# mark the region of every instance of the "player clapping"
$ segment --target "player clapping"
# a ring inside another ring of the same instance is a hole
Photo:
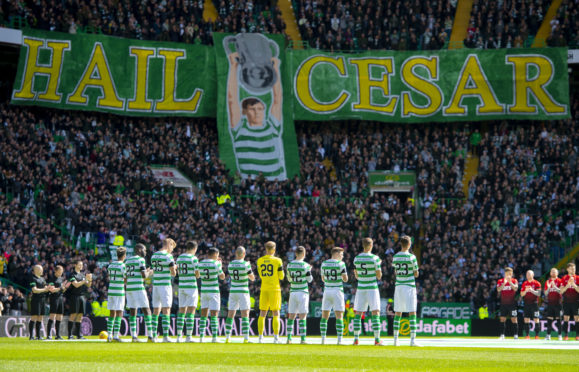
[[[177,318],[177,342],[181,342],[181,338],[184,326],[186,321],[186,342],[192,342],[192,336],[194,324],[194,316],[198,301],[198,290],[197,286],[198,266],[198,259],[195,255],[198,247],[197,241],[188,241],[186,244],[186,252],[180,255],[176,261],[178,270],[179,280],[178,298],[179,300],[179,312]]]
[[[49,285],[53,286],[53,288],[50,292],[49,296],[50,308],[50,312],[47,327],[47,339],[52,339],[51,332],[54,324],[55,328],[55,340],[62,340],[60,333],[60,327],[64,312],[64,297],[63,295],[70,285],[63,275],[64,269],[60,264],[55,268],[54,276],[50,281]]]
[[[354,345],[358,345],[362,326],[361,323],[361,317],[369,308],[372,314],[371,322],[375,340],[375,345],[382,345],[380,338],[380,296],[377,281],[382,278],[381,261],[379,257],[371,253],[373,246],[373,240],[370,238],[363,238],[363,252],[357,255],[354,260],[355,269],[354,271],[358,284],[354,305],[354,309],[356,314],[354,320],[354,337],[355,335]]]
[[[172,253],[176,246],[175,240],[167,238],[163,242],[162,248],[154,253],[151,259],[151,263],[154,271],[153,280],[153,291],[152,296],[153,314],[152,335],[154,342],[156,340],[159,314],[162,312],[163,342],[173,342],[169,339],[170,313],[173,298],[171,278],[176,276],[176,268]]]
[[[267,241],[265,245],[266,254],[258,259],[257,264],[258,273],[261,280],[261,287],[259,304],[260,310],[260,314],[258,320],[258,327],[259,343],[263,343],[263,334],[265,326],[265,320],[269,311],[271,310],[272,316],[272,326],[274,334],[274,343],[279,343],[279,334],[280,324],[279,319],[281,307],[281,293],[280,280],[283,280],[285,277],[282,260],[274,256],[276,251],[276,243],[272,241]]]
[[[221,303],[219,285],[219,279],[224,281],[225,275],[222,269],[222,263],[219,254],[219,250],[215,248],[210,248],[206,259],[201,260],[198,265],[198,272],[201,279],[201,314],[199,331],[200,337],[200,342],[203,342],[205,334],[208,314],[210,319],[212,338],[213,343],[217,343],[218,323],[218,317]]]
[[[534,321],[535,339],[538,339],[539,315],[539,310],[538,301],[541,291],[541,285],[538,281],[534,279],[534,273],[532,270],[528,270],[526,274],[526,279],[521,286],[521,296],[524,301],[524,332],[526,335],[526,339],[530,339],[530,320],[532,317]]]
[[[576,273],[576,267],[574,263],[569,263],[566,268],[568,274],[562,278],[562,284],[561,293],[563,296],[563,306],[564,322],[562,327],[565,334],[564,339],[568,341],[568,331],[570,326],[569,323],[571,317],[573,317],[575,321],[576,337],[575,339],[579,342],[579,276],[574,273]]]
[[[86,306],[86,294],[88,289],[92,284],[92,274],[88,273],[85,275],[82,271],[84,267],[83,261],[79,260],[75,262],[74,270],[69,280],[71,284],[69,290],[71,295],[69,299],[71,312],[68,323],[68,340],[73,339],[73,334],[76,332],[77,339],[85,339],[81,333],[81,326],[82,318],[84,314]]]
[[[244,260],[246,252],[244,247],[238,246],[235,252],[235,259],[229,263],[228,270],[230,278],[230,288],[228,310],[228,315],[226,321],[226,344],[230,340],[234,318],[237,310],[240,310],[242,319],[242,333],[244,337],[244,343],[249,343],[249,316],[251,305],[249,291],[249,281],[255,281],[255,276],[252,271],[250,263]]]
[[[550,278],[545,283],[545,291],[547,303],[546,313],[547,321],[547,333],[545,339],[550,341],[553,321],[561,320],[561,322],[558,327],[558,335],[560,342],[562,339],[562,329],[563,325],[561,318],[562,309],[561,302],[561,294],[562,280],[558,276],[558,271],[555,267],[550,270]]]
[[[296,259],[288,264],[287,269],[288,275],[288,279],[290,283],[290,295],[288,303],[287,341],[288,345],[292,343],[293,328],[296,316],[299,316],[299,333],[301,337],[301,344],[306,344],[307,322],[307,315],[309,311],[309,294],[308,285],[312,280],[311,267],[308,263],[304,262],[306,251],[302,245],[296,248]]]
[[[501,299],[500,314],[500,318],[501,330],[500,339],[504,341],[506,326],[506,318],[509,317],[515,329],[514,332],[514,340],[518,339],[518,330],[517,311],[515,298],[518,287],[518,281],[512,277],[513,275],[513,269],[508,266],[505,270],[504,278],[499,279],[497,283],[497,289]]]
[[[322,339],[322,344],[324,344],[327,330],[327,323],[331,312],[333,309],[336,319],[337,345],[341,344],[344,327],[343,317],[345,310],[345,304],[343,287],[343,283],[348,281],[348,277],[345,263],[343,261],[343,248],[336,247],[331,250],[331,259],[324,261],[321,266],[322,279],[324,283],[324,289],[322,301],[322,317],[320,321],[320,327]]]
[[[45,309],[45,302],[46,294],[50,292],[53,288],[52,286],[48,286],[44,278],[42,277],[43,273],[43,268],[39,265],[35,265],[33,268],[33,273],[30,285],[31,286],[32,296],[30,305],[31,309],[30,310],[31,318],[29,324],[29,330],[30,340],[41,340],[40,331],[43,320],[43,317]],[[34,331],[36,332],[36,337],[32,336]]]
[[[122,247],[117,247],[117,261],[111,263],[108,267],[108,276],[109,280],[108,295],[108,309],[110,310],[110,314],[107,325],[108,338],[108,342],[114,341],[120,343],[119,332],[125,306],[126,267],[124,262],[126,258],[126,248]]]
[[[126,302],[130,312],[129,322],[132,339],[133,342],[138,342],[137,323],[136,317],[139,307],[142,311],[144,316],[145,327],[147,331],[149,342],[154,342],[153,335],[154,334],[152,322],[152,317],[144,282],[145,279],[153,275],[152,270],[146,268],[146,263],[145,259],[146,253],[146,246],[140,243],[135,246],[135,255],[128,258],[125,262],[127,276],[126,295]]]

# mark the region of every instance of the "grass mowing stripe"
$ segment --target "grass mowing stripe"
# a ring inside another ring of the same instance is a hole
[[[165,370],[170,367],[171,371],[212,370],[243,371],[252,370],[283,371],[287,370],[320,371],[328,370],[339,371],[407,371],[411,370],[430,371],[442,370],[447,371],[494,370],[506,368],[510,371],[546,370],[561,369],[576,370],[579,365],[576,350],[529,350],[493,348],[489,349],[431,347],[418,348],[396,347],[315,345],[229,344],[136,344],[128,343],[116,344],[81,342],[66,343],[50,342],[30,342],[25,339],[5,339],[0,339],[0,370],[6,371],[40,368],[44,371],[73,370],[107,371],[132,370]]]

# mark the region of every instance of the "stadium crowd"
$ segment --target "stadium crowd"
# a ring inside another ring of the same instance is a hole
[[[517,1],[511,0],[492,2],[474,0],[467,38],[464,45],[471,48],[486,49],[511,48],[518,48],[529,46],[528,39],[535,36],[550,5],[550,1]]]
[[[53,2],[44,1],[26,2],[2,1],[0,9],[0,23],[12,24],[15,28],[28,26],[37,29],[75,34],[80,33],[95,33],[134,39],[179,42],[212,45],[212,31],[225,32],[246,32],[283,33],[285,26],[278,7],[270,8],[270,1],[222,1],[215,5],[218,11],[218,19],[203,21],[204,0],[189,1],[181,0],[157,1],[126,1],[118,2],[100,1],[84,2],[75,0]]]
[[[296,123],[302,175],[283,182],[267,182],[260,178],[249,180],[228,174],[218,157],[216,127],[206,120],[120,118],[112,115],[32,109],[6,105],[0,107],[1,123],[0,188],[0,244],[9,256],[5,274],[17,284],[25,285],[32,264],[41,263],[49,277],[59,263],[70,273],[73,258],[81,258],[95,278],[89,294],[93,300],[106,298],[106,276],[93,250],[80,250],[68,242],[62,231],[92,232],[102,237],[118,233],[155,248],[164,237],[172,237],[180,244],[193,237],[201,242],[200,253],[213,246],[221,249],[225,263],[232,259],[236,245],[248,247],[248,259],[253,262],[261,255],[263,240],[276,239],[281,258],[292,260],[297,245],[305,245],[315,278],[320,276],[318,267],[333,246],[343,247],[349,268],[364,236],[374,236],[377,252],[383,259],[384,277],[379,286],[383,297],[392,297],[394,280],[390,262],[401,234],[413,234],[423,245],[419,300],[470,302],[477,307],[493,299],[488,283],[502,275],[501,268],[511,264],[520,278],[528,267],[519,267],[519,262],[532,262],[538,277],[550,267],[553,243],[575,234],[576,219],[571,209],[576,207],[579,181],[577,171],[577,116],[579,100],[574,100],[572,120],[547,123],[506,122],[492,126],[484,135],[466,125],[401,127],[370,123],[330,123],[324,130],[309,123]],[[418,177],[418,201],[403,194],[369,194],[366,171],[376,169],[415,170]],[[183,171],[195,183],[193,190],[174,189],[155,180],[147,164],[169,164]],[[470,182],[468,199],[463,199],[462,183],[467,146],[480,154],[479,175]],[[320,300],[323,286],[312,285],[312,300]],[[424,218],[416,215],[415,203],[422,203]],[[216,197],[229,194],[231,201],[219,204]],[[508,246],[512,253],[506,257],[495,253]],[[227,285],[222,283],[222,293],[227,293]]]
[[[569,0],[564,0],[558,10],[557,16],[551,21],[551,32],[550,36],[547,40],[547,45],[555,47],[559,46],[563,47],[566,46],[572,49],[579,48],[579,4],[577,1]]]
[[[397,50],[432,50],[441,49],[449,39],[452,28],[455,12],[456,0],[422,2],[417,0],[405,4],[401,2],[389,1],[385,2],[357,0],[344,2],[300,0],[293,3],[295,15],[302,38],[313,48],[329,50],[369,50],[374,49]]]
[[[217,19],[205,21],[203,17],[204,1],[171,0],[167,1],[81,2],[77,0],[68,0],[60,2],[22,2],[0,1],[0,24],[71,33],[96,33],[135,39],[180,42],[212,45],[212,32],[249,32],[284,33],[286,26],[275,1],[246,0],[215,0],[214,5],[217,11]],[[300,0],[292,2],[301,37],[313,48],[328,50],[433,50],[446,48],[452,30],[457,0],[421,2],[417,0],[410,3],[354,0],[344,2]],[[530,46],[550,6],[552,1],[535,0],[523,1],[508,0],[491,2],[474,0],[464,46],[481,49],[518,48]],[[579,47],[579,32],[578,3],[573,0],[564,0],[551,24],[551,32],[546,42],[549,46]]]
[[[547,272],[562,242],[576,236],[579,177],[577,154],[579,150],[579,98],[575,95],[570,120],[552,122],[424,125],[388,125],[364,122],[296,123],[301,169],[300,175],[284,182],[268,182],[261,178],[250,180],[228,173],[218,156],[217,132],[213,120],[119,118],[113,115],[22,108],[0,104],[0,253],[4,260],[0,274],[26,288],[33,263],[41,264],[49,278],[59,264],[71,273],[74,259],[81,259],[95,278],[89,294],[94,301],[106,298],[106,272],[99,264],[99,253],[77,247],[68,235],[94,233],[101,243],[118,233],[155,249],[166,236],[182,244],[193,237],[201,242],[200,253],[211,247],[220,247],[225,263],[232,259],[235,246],[247,246],[249,260],[255,263],[265,240],[276,239],[280,256],[291,261],[297,245],[305,245],[315,278],[319,278],[319,266],[333,246],[343,247],[349,268],[364,236],[374,237],[385,275],[379,286],[383,297],[392,297],[394,280],[390,263],[401,234],[415,236],[422,260],[418,301],[472,302],[474,308],[496,299],[492,286],[506,265],[515,267],[515,277],[522,278],[526,269],[519,264],[530,261],[537,277]],[[0,2],[3,21],[19,16],[35,28],[73,33],[93,32],[138,39],[212,44],[211,31],[283,33],[285,27],[278,8],[265,1],[214,1],[219,18],[210,24],[203,21],[203,1],[91,2],[70,1]],[[390,49],[394,50],[441,49],[452,30],[456,1],[409,2],[351,1],[344,2],[299,0],[293,4],[302,38],[315,48],[333,50]],[[535,34],[550,5],[550,0],[485,2],[474,0],[466,46],[476,48],[522,47]],[[368,170],[416,171],[418,200],[406,194],[369,194]],[[577,1],[565,0],[553,22],[549,46],[578,46]],[[148,167],[151,163],[175,166],[194,182],[193,189],[175,189],[156,180]],[[0,288],[4,312],[23,310],[24,302],[18,288]],[[469,182],[467,195],[462,191],[466,157],[469,150],[480,157],[479,174]],[[312,285],[312,300],[321,299],[322,285]],[[230,199],[222,204],[216,200],[226,194]],[[349,296],[356,286],[347,285]],[[508,248],[510,255],[496,254]]]

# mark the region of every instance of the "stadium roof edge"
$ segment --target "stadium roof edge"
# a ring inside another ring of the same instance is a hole
[[[14,46],[20,46],[22,45],[23,35],[21,30],[12,29],[8,28],[0,28],[0,43],[4,44],[8,44]]]

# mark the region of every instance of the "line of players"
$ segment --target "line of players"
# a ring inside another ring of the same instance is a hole
[[[205,258],[200,261],[196,256],[197,244],[194,240],[186,243],[185,252],[174,261],[172,253],[177,244],[170,238],[163,240],[162,248],[151,256],[151,268],[147,268],[145,261],[146,247],[140,243],[135,246],[135,256],[126,258],[126,248],[117,248],[117,260],[108,266],[109,278],[108,306],[111,311],[108,326],[109,341],[120,341],[119,331],[125,303],[130,310],[129,326],[133,342],[139,342],[136,318],[138,309],[142,309],[149,342],[156,342],[159,317],[162,325],[163,342],[174,342],[169,337],[170,314],[173,292],[171,284],[172,277],[179,276],[178,294],[179,308],[176,325],[177,342],[193,342],[194,315],[198,300],[202,303],[199,324],[200,343],[204,341],[208,321],[211,329],[212,342],[218,342],[218,317],[221,301],[219,289],[219,280],[224,280],[225,276],[218,250],[210,247]],[[356,256],[354,273],[358,283],[354,306],[354,345],[358,345],[361,331],[361,316],[369,309],[372,314],[372,327],[376,345],[382,345],[380,338],[380,299],[378,283],[382,276],[380,257],[372,254],[373,240],[365,237],[362,242],[363,252]],[[265,255],[257,260],[256,266],[261,282],[258,325],[259,343],[263,342],[266,317],[271,310],[274,343],[279,343],[281,296],[280,282],[286,278],[282,260],[275,256],[276,244],[270,241],[265,244]],[[415,278],[419,276],[416,257],[410,253],[411,238],[404,235],[401,239],[401,251],[394,256],[393,264],[396,275],[394,335],[394,345],[398,345],[398,331],[402,312],[410,313],[411,346],[416,346],[416,308],[417,304]],[[344,327],[343,317],[345,309],[343,283],[348,281],[347,269],[343,259],[343,249],[335,247],[331,252],[331,258],[321,264],[321,278],[324,283],[320,328],[323,344],[326,340],[328,318],[333,309],[336,319],[337,344],[341,344]],[[310,265],[304,261],[306,252],[304,247],[297,247],[295,259],[287,264],[287,279],[290,284],[290,294],[288,303],[287,344],[292,343],[295,319],[299,319],[297,332],[300,336],[302,345],[306,343],[306,319],[309,309],[309,294],[308,285],[313,279]],[[227,270],[231,282],[227,318],[225,324],[225,343],[230,342],[234,317],[240,311],[244,343],[249,343],[249,317],[250,307],[249,282],[256,279],[250,263],[245,260],[245,248],[237,247],[234,260],[229,263]],[[152,312],[145,290],[146,278],[152,278]],[[201,282],[199,291],[197,284],[198,278]]]
[[[547,319],[547,330],[546,340],[550,340],[553,321],[559,320],[558,335],[559,341],[564,339],[568,341],[569,322],[572,316],[575,321],[576,340],[579,340],[579,277],[576,273],[576,267],[574,263],[569,263],[566,268],[568,274],[561,278],[557,277],[559,273],[556,268],[551,268],[549,278],[545,281],[544,290],[547,306],[544,314]],[[514,338],[518,340],[518,329],[516,296],[519,285],[517,279],[513,278],[513,268],[506,268],[504,278],[499,279],[497,283],[497,290],[501,298],[500,313],[501,330],[500,338],[505,339],[506,320],[509,316],[514,328]],[[520,295],[524,303],[523,315],[524,319],[524,332],[526,339],[530,339],[530,321],[535,322],[535,339],[538,339],[538,330],[540,313],[538,301],[541,294],[541,283],[534,279],[534,273],[529,269],[526,273],[526,281],[522,282]]]

